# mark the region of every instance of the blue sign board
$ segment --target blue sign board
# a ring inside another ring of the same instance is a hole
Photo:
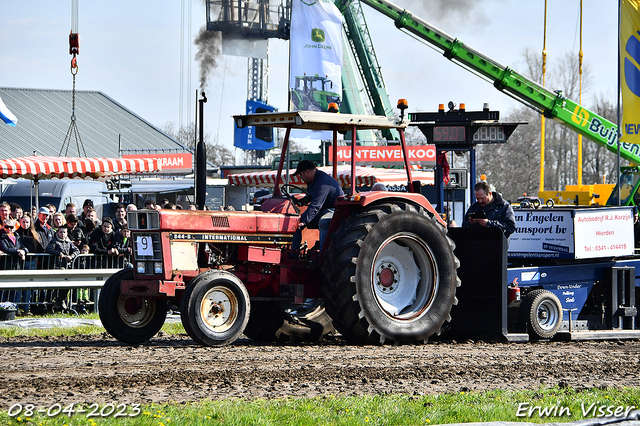
[[[246,150],[267,150],[274,147],[275,133],[274,128],[268,127],[261,127],[249,126],[239,129],[234,123],[235,128],[234,139],[234,146]],[[261,101],[246,100],[246,114],[270,112],[277,109]]]

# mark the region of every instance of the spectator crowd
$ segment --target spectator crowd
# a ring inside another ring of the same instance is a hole
[[[82,211],[78,214],[76,204],[68,203],[64,211],[57,211],[55,206],[48,204],[38,209],[34,206],[30,212],[24,212],[21,206],[15,203],[0,203],[0,221],[2,225],[0,232],[0,269],[6,270],[25,269],[54,269],[121,268],[129,265],[132,250],[130,232],[127,225],[126,212],[137,209],[135,205],[116,204],[114,217],[103,217],[100,221],[91,198],[83,202]],[[90,302],[87,288],[79,290],[71,298],[68,289],[52,290],[5,290],[0,293],[0,302],[9,301],[15,303],[24,315],[30,315],[32,306],[37,306],[40,311],[65,311],[69,309],[68,301],[73,300],[82,311]]]

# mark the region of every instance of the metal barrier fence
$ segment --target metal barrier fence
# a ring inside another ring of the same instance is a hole
[[[49,311],[56,306],[61,310],[93,310],[100,290],[108,278],[114,273],[126,267],[130,267],[130,260],[128,256],[99,255],[90,254],[80,255],[71,261],[67,262],[49,254],[28,254],[24,261],[15,256],[0,255],[0,301],[10,301],[15,303],[24,311],[30,312],[36,307],[44,311]],[[62,303],[62,299],[66,301],[66,306]],[[78,291],[68,291],[75,288]]]

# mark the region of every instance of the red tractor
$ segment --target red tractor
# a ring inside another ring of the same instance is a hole
[[[224,211],[138,210],[127,215],[134,246],[134,268],[120,271],[108,279],[102,290],[99,301],[100,318],[106,330],[118,340],[131,344],[142,343],[156,334],[164,323],[168,306],[179,304],[182,324],[196,343],[212,346],[228,345],[242,334],[259,341],[283,341],[295,339],[319,340],[335,328],[349,341],[360,344],[400,344],[424,342],[448,320],[460,281],[457,276],[458,261],[453,253],[454,243],[447,237],[446,224],[420,192],[396,193],[380,191],[357,192],[354,162],[352,158],[351,193],[338,199],[325,246],[319,251],[317,230],[305,230],[302,235],[307,247],[290,260],[292,236],[297,227],[302,210],[297,207],[289,185],[282,182],[282,161],[279,167],[273,197],[261,204],[261,211]],[[404,135],[406,102],[400,102],[400,118],[301,111],[277,113],[265,113],[234,117],[237,127],[266,126],[287,128],[280,158],[285,159],[291,129],[333,130],[335,147],[338,133],[351,132],[354,152],[356,129],[397,129],[400,133],[409,191],[417,187],[412,181]],[[335,178],[337,159],[333,158]]]

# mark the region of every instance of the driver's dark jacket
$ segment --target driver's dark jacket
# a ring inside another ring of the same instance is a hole
[[[301,215],[300,222],[308,224],[315,218],[318,213],[326,209],[334,208],[336,199],[344,194],[338,182],[331,176],[320,170],[316,169],[313,182],[308,185],[307,189],[311,197],[311,201],[306,211]],[[306,202],[308,197],[300,201]]]
[[[470,227],[469,218],[470,214],[480,211],[484,211],[488,219],[487,227],[496,227],[502,230],[502,231],[507,239],[516,229],[515,215],[511,206],[507,201],[505,201],[499,193],[493,191],[492,195],[493,197],[492,202],[483,208],[477,201],[469,208],[465,215],[462,227]],[[475,224],[474,227],[479,227],[483,225]]]

